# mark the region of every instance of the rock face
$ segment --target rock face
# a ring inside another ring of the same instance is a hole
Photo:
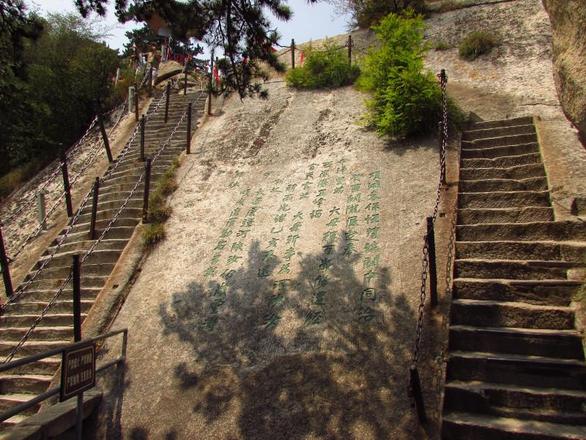
[[[544,5],[550,17],[553,31],[553,54],[555,67],[554,72],[557,89],[562,106],[567,116],[577,127],[580,131],[582,139],[586,139],[586,65],[584,61],[586,57],[586,36],[583,31],[586,27],[586,6],[583,0],[543,0]]]

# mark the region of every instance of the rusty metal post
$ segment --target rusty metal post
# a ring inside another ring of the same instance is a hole
[[[143,196],[143,210],[142,219],[143,223],[148,223],[148,219],[149,197],[150,188],[151,166],[151,158],[147,158],[145,165],[145,184]]]
[[[46,218],[46,207],[45,194],[43,190],[42,190],[37,193],[37,201],[38,217],[39,223],[41,230],[43,230],[47,229]]]
[[[139,119],[139,91],[137,86],[135,84],[135,91],[136,89],[134,103],[135,119],[138,123]]]
[[[2,233],[1,226],[0,228],[0,262],[5,289],[7,297],[10,298],[12,297],[14,293],[10,272],[8,258],[5,248]]]
[[[145,158],[145,128],[146,122],[145,115],[142,115],[140,123],[140,155],[139,160],[144,162]]]
[[[113,163],[113,159],[107,134],[104,124],[103,117],[101,113],[102,112],[98,112],[98,121],[101,134],[103,139],[106,152],[109,163]]]
[[[95,182],[93,187],[92,202],[92,209],[90,226],[89,239],[91,240],[95,240],[95,232],[97,216],[98,203],[99,193],[99,188],[100,184],[99,181],[99,177],[96,177]]]
[[[352,65],[352,48],[353,44],[352,35],[349,35],[348,38],[348,54],[349,64]]]
[[[80,255],[72,255],[72,276],[73,298],[73,320],[74,342],[78,342],[82,340],[81,325],[81,305],[80,266]],[[79,393],[77,396],[76,421],[76,439],[82,439],[83,421],[83,393]]]
[[[65,194],[66,208],[68,217],[71,218],[73,215],[73,210],[72,203],[70,186],[67,165],[67,160],[66,156],[63,151],[61,154],[61,168],[63,179],[63,185]]]
[[[423,397],[421,387],[420,379],[418,371],[415,366],[411,366],[409,371],[410,373],[410,389],[414,399],[417,412],[420,423],[423,424],[427,421],[427,419]]]
[[[292,69],[295,69],[295,41],[293,38],[291,41],[291,59]]]
[[[189,154],[191,153],[191,145],[192,129],[191,131],[192,125],[192,104],[191,101],[188,105],[187,114],[187,128],[186,149],[186,153]]]
[[[184,95],[187,95],[187,89],[188,75],[186,70],[184,78],[185,81],[184,86]]]
[[[165,107],[165,118],[164,120],[166,124],[168,122],[168,118],[170,99],[170,83],[168,82],[166,86],[165,92],[166,96]]]
[[[437,286],[437,267],[435,245],[434,225],[434,221],[433,217],[427,217],[427,233],[426,238],[428,245],[429,270],[430,280],[430,299],[432,307],[436,307],[438,303]]]
[[[207,110],[208,116],[212,116],[212,97],[213,81],[213,77],[214,55],[214,51],[212,50],[210,61],[210,78],[209,82],[208,99],[208,106]]]

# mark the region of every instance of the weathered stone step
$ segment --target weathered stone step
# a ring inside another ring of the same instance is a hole
[[[538,142],[536,133],[531,133],[529,134],[508,135],[489,138],[485,138],[474,140],[462,140],[462,148],[470,148],[493,147],[515,145]]]
[[[29,341],[38,340],[70,340],[73,336],[73,326],[58,326],[56,327],[37,327],[29,336]],[[2,327],[0,330],[0,341],[19,341],[29,329],[28,327]]]
[[[458,204],[461,209],[480,208],[507,208],[530,207],[550,207],[549,191],[519,191],[517,192],[504,192],[482,193],[460,193],[458,199]]]
[[[57,266],[55,264],[46,266],[40,274],[35,279],[39,280],[42,279],[64,279],[70,274],[72,259],[69,260],[69,265]],[[82,275],[104,276],[109,275],[114,266],[114,263],[106,263],[92,264],[88,262],[84,262],[82,270]],[[35,272],[28,274],[24,281],[29,279]]]
[[[116,211],[120,209],[125,202],[127,197],[121,198],[124,196],[119,195],[120,199],[114,200],[100,201],[98,205],[98,211],[108,210],[112,210]],[[143,201],[142,198],[142,193],[136,191],[128,201],[126,204],[125,208],[142,208]],[[89,205],[83,208],[80,215],[91,214],[92,208],[90,203]]]
[[[73,325],[73,314],[62,313],[64,314],[48,314],[42,319],[38,325],[38,327],[54,327]],[[30,328],[39,315],[35,314],[29,315],[10,315],[1,316],[4,322],[4,325],[8,327],[26,327]],[[87,315],[82,312],[81,316],[82,322]]]
[[[497,384],[506,384],[539,388],[554,388],[583,391],[586,375],[586,367],[582,361],[534,356],[530,356],[507,354],[497,354],[482,352],[463,352],[455,351],[450,353],[447,368],[447,376],[448,380],[491,382]]]
[[[542,329],[554,329],[567,330],[574,329],[574,310],[570,307],[528,304],[529,303],[482,300],[466,299],[457,298],[452,301],[451,312],[451,325],[458,325],[488,327],[512,327]]]
[[[32,288],[25,291],[20,298],[21,301],[49,301],[53,298],[57,291],[54,289],[32,289]],[[92,287],[82,286],[80,291],[82,300],[84,299],[91,300],[95,299],[103,287]],[[71,286],[69,286],[61,292],[60,298],[72,298],[73,295]]]
[[[514,223],[525,223],[533,221],[554,221],[554,215],[553,208],[549,207],[526,207],[522,208],[484,208],[458,209],[458,224],[463,225],[471,224]]]
[[[134,218],[140,218],[142,214],[142,208],[131,208],[125,207],[119,215],[119,218],[125,219]],[[96,217],[98,221],[103,220],[108,220],[112,219],[119,209],[107,209],[103,210],[98,210]],[[77,224],[87,224],[91,223],[91,213],[87,213],[80,216]],[[120,192],[117,194],[125,194],[124,192]],[[142,195],[142,188],[140,193]],[[112,193],[113,196],[116,193]]]
[[[564,261],[573,263],[573,265],[582,265],[586,264],[586,244],[577,242],[575,243],[567,242],[543,241],[539,242],[515,241],[495,241],[489,242],[467,241],[460,241],[456,243],[456,259],[478,258],[489,259],[504,259],[509,258],[517,260],[528,260],[538,256],[544,260],[551,261]]]
[[[27,290],[40,290],[53,289],[55,293],[60,288],[63,283],[65,279],[63,278],[49,279],[37,278],[28,285]],[[82,287],[86,288],[91,287],[102,287],[105,283],[108,277],[109,276],[93,276],[89,275],[82,278]],[[65,287],[70,288],[71,282]]]
[[[497,224],[461,225],[457,226],[457,241],[567,241],[582,241],[586,240],[586,223],[574,221],[557,221],[552,222],[511,223]]]
[[[582,282],[566,280],[535,280],[469,279],[455,278],[453,290],[454,298],[464,299],[498,301],[509,302],[521,302],[531,304],[547,306],[548,305],[565,307],[569,306],[574,296],[578,293],[582,286]]]
[[[57,370],[61,365],[61,356],[52,356],[54,357],[44,358],[41,360],[29,363],[13,369],[11,371],[12,374],[23,375],[46,375],[52,377]],[[15,361],[22,358],[18,352],[17,355],[12,359]]]
[[[488,129],[506,127],[510,127],[524,125],[528,125],[533,124],[533,119],[530,115],[526,117],[515,118],[500,120],[486,121],[482,121],[474,123],[470,129],[473,130]]]
[[[576,412],[583,412],[582,405],[586,404],[586,392],[579,390],[568,390],[552,388],[537,388],[526,386],[518,386],[503,384],[497,384],[478,381],[453,381],[446,384],[445,407],[456,409],[460,405],[469,405],[470,410],[488,409],[490,407],[505,407],[526,409],[537,408],[545,410]]]
[[[16,375],[0,374],[0,393],[4,394],[23,393],[33,393],[40,394],[46,391],[52,379],[52,376],[26,374],[28,375]]]
[[[468,351],[535,356],[584,360],[584,351],[582,345],[582,337],[580,333],[574,330],[555,330],[533,329],[498,327],[478,327],[454,325],[450,327],[449,344],[449,349],[457,351]]]
[[[518,419],[484,415],[450,412],[443,416],[442,438],[449,440],[492,440],[496,439],[515,440],[584,440],[586,432],[584,426],[577,426],[535,421],[525,421]]]
[[[527,165],[541,164],[541,157],[539,153],[532,153],[530,154],[526,154],[514,155],[492,158],[462,159],[462,167],[467,169],[506,168]]]
[[[106,188],[110,185],[129,184],[136,184],[142,172],[139,172],[135,174],[122,173],[114,177],[110,176],[104,181],[103,187]],[[151,181],[157,177],[163,174],[164,170],[155,168],[156,169],[151,170]],[[91,202],[87,206],[91,208]],[[143,185],[142,181],[139,185]]]
[[[14,394],[0,394],[0,412],[3,412],[12,408],[18,405],[23,404],[31,400],[37,396],[34,394],[28,394],[16,393]],[[40,408],[40,404],[37,404],[22,412],[22,414],[27,415],[31,415],[37,412]]]
[[[63,347],[72,341],[66,340],[59,341],[57,340],[33,340],[31,341],[26,341],[18,350],[19,355],[24,357],[45,352],[53,349]],[[7,356],[14,348],[17,344],[17,342],[12,342],[0,341],[0,356],[3,357]]]
[[[510,167],[496,168],[498,167],[476,168],[468,168],[462,167],[460,171],[460,176],[462,180],[500,179],[508,179],[517,180],[529,178],[545,177],[546,176],[544,167],[542,163],[535,163],[537,164],[522,165]]]
[[[132,160],[132,157],[129,157],[125,162],[118,166],[116,172],[125,172],[130,170],[137,171],[135,170],[141,171],[137,174],[141,174],[145,166],[145,162],[138,160],[138,154],[137,156],[137,160]],[[162,153],[151,167],[168,167],[172,165],[173,161],[178,155],[172,152],[164,155]],[[104,189],[108,188],[104,185]]]
[[[461,154],[462,159],[494,159],[504,157],[511,157],[530,154],[539,154],[539,147],[537,143],[530,143],[528,144],[524,144],[500,147],[495,147],[473,148],[462,149]]]
[[[567,270],[572,266],[566,262],[552,261],[528,260],[496,260],[474,259],[458,259],[455,264],[455,277],[460,278],[501,279],[534,280],[562,280],[567,278]]]
[[[139,162],[139,166],[135,168],[125,169],[118,169],[109,175],[109,176],[104,183],[104,187],[108,187],[105,185],[109,182],[116,182],[116,179],[123,178],[134,178],[134,183],[136,183],[141,175],[144,173],[144,166],[140,166]],[[156,162],[152,164],[151,175],[158,174],[162,174],[169,167],[165,164]],[[128,183],[127,181],[122,183]]]
[[[544,191],[548,189],[547,179],[544,177],[537,177],[535,178],[530,178],[517,180],[505,179],[466,180],[461,180],[459,183],[459,192],[475,192],[479,193],[483,192],[504,191]]]
[[[118,227],[135,227],[141,220],[137,217],[130,218],[120,215],[113,224]],[[77,223],[72,229],[71,234],[84,233],[89,234],[90,226],[90,222],[86,223]],[[113,218],[108,219],[104,219],[96,221],[96,231],[98,230],[102,231],[109,225]],[[115,210],[114,213],[115,214],[117,210]]]
[[[18,315],[23,314],[40,314],[48,303],[47,301],[41,301],[23,300],[23,301],[10,304],[6,306],[5,313],[8,314],[14,314]],[[72,297],[68,298],[61,296],[61,299],[53,304],[50,309],[52,313],[72,313],[73,308]],[[95,301],[86,299],[81,301],[81,311],[87,313]]]
[[[89,240],[81,240],[79,241],[64,243],[60,246],[55,255],[56,256],[74,252],[84,253],[92,247],[94,241]],[[99,244],[96,250],[101,250],[122,251],[125,247],[128,241],[124,239],[104,239]],[[43,258],[50,258],[50,255],[56,250],[56,243],[49,247],[42,257]]]
[[[468,130],[463,132],[462,139],[466,141],[487,138],[493,138],[511,135],[530,134],[535,134],[535,127],[531,122],[531,124],[502,127],[489,128]]]

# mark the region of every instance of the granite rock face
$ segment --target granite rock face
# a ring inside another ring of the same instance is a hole
[[[557,91],[565,113],[568,117],[580,131],[582,139],[586,139],[586,62],[586,35],[583,31],[586,27],[586,5],[583,0],[543,0],[544,5],[550,17],[553,31],[553,47],[554,71]]]

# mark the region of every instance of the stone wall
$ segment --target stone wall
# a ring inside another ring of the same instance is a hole
[[[554,73],[557,91],[565,113],[580,131],[582,139],[586,139],[586,62],[586,35],[584,31],[586,27],[586,5],[584,0],[543,0],[544,5],[550,17],[553,31],[553,47]]]

